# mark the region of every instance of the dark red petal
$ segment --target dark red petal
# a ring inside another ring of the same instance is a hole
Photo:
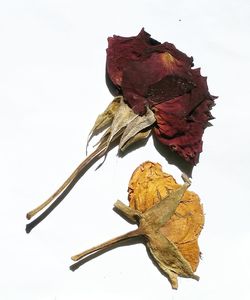
[[[190,93],[185,95],[154,106],[155,115],[157,121],[157,125],[154,129],[155,135],[162,144],[169,146],[172,150],[176,152],[186,160],[193,164],[197,164],[199,159],[199,155],[202,150],[202,137],[204,130],[207,126],[208,122],[212,117],[210,113],[210,109],[214,104],[215,97],[210,96],[210,97],[204,100],[197,106],[193,108],[192,105],[192,97]]]
[[[156,124],[155,133],[160,142],[168,146],[175,151],[186,160],[195,165],[198,161],[199,155],[202,150],[202,136],[205,128],[210,124],[207,122],[213,118],[210,111],[214,103],[215,97],[211,96],[208,90],[206,77],[201,76],[200,69],[192,69],[193,63],[193,58],[180,51],[172,44],[166,42],[162,44],[152,39],[149,34],[142,30],[137,36],[127,38],[116,36],[109,38],[109,46],[107,50],[107,77],[118,92],[124,96],[124,101],[132,108],[135,113],[142,115],[146,112],[147,105],[154,111],[157,120]]]
[[[204,131],[201,127],[194,123],[193,123],[186,127],[187,131],[182,133],[180,132],[171,138],[167,137],[160,132],[156,127],[154,131],[156,136],[161,143],[167,146],[172,150],[177,153],[187,161],[194,165],[198,163],[199,159],[199,155],[202,151],[202,142],[201,137]],[[173,120],[170,120],[169,124],[172,132],[173,130],[171,123],[173,124]],[[164,126],[162,129],[164,130]]]
[[[192,79],[195,86],[190,91],[183,95],[169,100],[167,97],[165,100],[158,104],[153,105],[152,108],[155,112],[157,122],[157,126],[155,129],[155,133],[160,142],[168,146],[175,151],[186,160],[195,165],[198,161],[200,152],[202,151],[202,137],[204,130],[208,125],[208,121],[213,118],[210,112],[211,109],[214,104],[215,97],[211,96],[208,90],[206,77],[201,76],[200,69],[191,69]]]
[[[107,60],[107,78],[119,89],[121,87],[124,75],[127,73],[127,78],[130,78],[129,71],[132,75],[132,81],[136,77],[133,75],[137,72],[136,76],[139,80],[146,70],[144,78],[152,77],[148,79],[148,84],[153,84],[169,74],[175,74],[187,72],[187,71],[192,65],[193,59],[188,57],[188,56],[177,49],[173,44],[167,43],[162,44],[157,41],[152,39],[149,34],[142,29],[138,35],[134,37],[126,37],[114,36],[108,39]],[[146,92],[140,92],[141,97]],[[139,67],[134,63],[139,62]],[[144,66],[140,67],[140,64],[144,64]],[[132,70],[134,66],[135,70]],[[124,88],[120,89],[123,91]],[[151,70],[153,68],[153,73]],[[176,69],[174,73],[174,68]],[[178,68],[180,72],[177,71]]]
[[[202,141],[201,139],[204,129],[196,123],[188,123],[182,122],[174,116],[165,114],[166,122],[159,127],[154,128],[155,135],[161,143],[167,146],[172,150],[176,152],[187,161],[194,165],[198,163],[199,155],[202,150]]]
[[[156,83],[149,86],[147,94],[147,99],[151,106],[157,103],[163,102],[179,96],[189,92],[195,87],[194,83],[189,79],[175,75],[171,75],[165,77]]]
[[[190,91],[195,85],[192,80],[192,74],[189,68],[190,66],[185,64],[185,62],[176,60],[170,53],[156,53],[158,52],[150,54],[152,55],[148,57],[143,57],[139,60],[128,63],[126,67],[124,67],[121,87],[125,100],[134,111],[138,114],[138,107],[143,108],[139,113],[143,113],[144,110],[143,105],[147,103],[151,106],[155,103],[165,101],[184,94]],[[141,99],[141,103],[137,102]]]
[[[107,71],[111,80],[114,84],[119,86],[121,85],[123,69],[127,66],[128,63],[132,61],[136,61],[140,58],[141,54],[147,47],[152,45],[151,43],[150,35],[142,29],[140,33],[136,36],[132,37],[122,37],[114,35],[113,37],[108,37],[107,60]]]
[[[181,62],[189,67],[192,67],[193,65],[193,57],[189,57],[184,53],[177,49],[173,44],[166,42],[165,43],[156,45],[155,47],[151,47],[146,49],[144,55],[145,57],[151,55],[151,53],[157,53],[155,52],[162,53],[168,53],[172,56],[177,60]]]

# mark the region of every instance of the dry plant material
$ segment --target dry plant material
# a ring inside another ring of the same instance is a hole
[[[198,195],[192,192],[186,191],[190,184],[189,179],[183,174],[184,185],[177,184],[173,177],[163,172],[160,165],[150,162],[146,162],[135,170],[129,183],[129,196],[130,206],[127,206],[118,200],[114,205],[129,221],[138,225],[137,229],[92,248],[72,257],[73,261],[78,261],[92,253],[109,248],[119,242],[133,237],[144,236],[146,245],[159,268],[165,273],[174,289],[177,289],[178,285],[177,277],[180,276],[199,280],[198,276],[194,274],[198,266],[200,253],[197,240],[204,223],[204,217],[202,207]]]
[[[111,143],[119,143],[119,150],[123,151],[132,144],[138,141],[147,139],[152,131],[158,141],[165,147],[170,149],[191,165],[197,164],[202,150],[202,136],[206,127],[210,125],[209,121],[213,118],[210,111],[214,104],[215,97],[209,94],[206,77],[201,76],[199,68],[193,68],[193,59],[177,49],[174,45],[167,42],[161,43],[151,38],[149,34],[142,29],[137,36],[127,37],[115,36],[108,38],[107,59],[106,67],[107,84],[111,92],[116,96],[103,113],[99,115],[90,133],[89,140],[95,135],[104,132],[93,153],[87,156],[84,160],[54,194],[38,207],[27,213],[27,220],[31,218],[50,204],[55,204],[58,199],[64,198],[68,190],[72,188],[81,175],[97,160],[108,152]]]
[[[204,225],[204,219],[203,208],[200,202],[199,196],[195,193],[187,190],[184,195],[175,212],[168,222],[161,228],[161,232],[172,242],[176,245],[178,249],[190,264],[193,270],[196,271],[199,261],[200,253],[198,245],[198,237]],[[171,175],[164,173],[160,164],[150,162],[146,162],[137,168],[134,172],[129,183],[129,204],[131,208],[144,212],[156,203],[170,194],[174,190],[178,189],[180,186]]]
[[[156,121],[153,113],[149,108],[143,116],[136,115],[133,111],[124,101],[122,96],[119,96],[114,99],[103,113],[97,117],[95,124],[90,132],[88,142],[94,134],[95,135],[101,131],[105,130],[100,140],[97,144],[94,152],[88,156],[84,160],[58,189],[55,193],[39,206],[27,213],[26,218],[30,219],[50,204],[56,201],[75,181],[94,161],[102,157],[108,150],[111,143],[119,141],[119,148],[122,152],[130,145],[140,140],[148,137],[150,132],[149,127]]]
[[[115,95],[123,95],[125,103],[138,115],[143,116],[151,110],[155,117],[156,121],[153,127],[153,133],[156,139],[165,147],[169,148],[176,153],[186,161],[193,165],[197,164],[199,160],[199,156],[202,150],[202,136],[205,129],[210,124],[209,121],[213,118],[210,111],[214,104],[215,97],[209,94],[207,83],[207,79],[201,75],[200,68],[193,68],[193,58],[188,56],[179,50],[172,44],[167,42],[161,43],[154,40],[143,28],[137,36],[129,37],[113,36],[108,39],[107,60],[107,74],[110,84],[110,90]]]

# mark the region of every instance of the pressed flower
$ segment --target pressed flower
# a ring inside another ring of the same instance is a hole
[[[27,218],[29,219],[53,202],[50,211],[64,198],[77,181],[96,160],[105,155],[113,142],[119,144],[119,150],[123,151],[132,144],[138,141],[147,139],[152,132],[157,140],[164,146],[176,153],[191,165],[195,165],[198,161],[202,148],[202,136],[205,128],[210,125],[209,120],[213,119],[210,113],[215,97],[210,95],[205,77],[201,76],[199,69],[193,69],[193,58],[176,49],[174,45],[166,42],[162,44],[152,38],[142,29],[137,36],[128,38],[115,36],[108,39],[106,74],[108,86],[115,97],[105,110],[98,117],[90,133],[89,140],[95,135],[103,131],[105,131],[96,146],[95,151],[86,158],[52,196],[39,206],[27,214]],[[26,230],[28,232],[45,217],[46,213],[31,223],[27,225]]]
[[[177,289],[178,285],[177,276],[192,278],[198,280],[198,276],[194,274],[198,266],[200,253],[197,240],[204,223],[204,219],[203,212],[198,195],[192,192],[186,191],[190,184],[189,179],[183,175],[184,185],[178,185],[172,176],[163,172],[161,166],[157,164],[149,162],[145,162],[136,169],[131,178],[129,184],[129,206],[127,206],[120,201],[115,202],[115,206],[120,212],[126,216],[129,221],[138,225],[138,228],[125,234],[92,248],[72,257],[75,262],[93,253],[105,250],[121,241],[140,236],[143,236],[147,247],[157,265],[168,278],[173,288]],[[73,271],[79,266],[79,262],[70,267]]]

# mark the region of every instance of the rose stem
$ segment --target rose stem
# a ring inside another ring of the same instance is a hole
[[[98,148],[85,159],[80,163],[80,164],[68,178],[58,189],[55,193],[39,206],[27,213],[26,217],[28,220],[30,219],[53,201],[55,201],[62,193],[74,180],[83,170],[85,168],[91,163],[93,159],[98,158],[100,158],[105,152],[107,147],[107,143],[102,143]]]
[[[70,258],[74,261],[77,261],[82,258],[83,258],[92,253],[100,250],[104,250],[117,243],[131,238],[139,236],[143,234],[141,230],[138,228],[135,230],[131,231],[127,233],[112,239],[89,249],[84,251],[79,254],[73,256]]]

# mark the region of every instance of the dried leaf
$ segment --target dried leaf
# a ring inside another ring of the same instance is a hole
[[[130,207],[119,201],[115,202],[115,207],[119,210],[132,222],[138,224],[138,229],[132,231],[92,248],[72,257],[73,260],[76,261],[94,252],[106,249],[111,246],[122,240],[138,236],[144,236],[146,240],[146,245],[159,267],[166,275],[169,279],[172,286],[175,290],[178,286],[177,276],[192,278],[198,280],[198,276],[194,274],[194,268],[197,267],[197,258],[193,250],[202,226],[203,218],[192,218],[197,215],[197,211],[192,211],[193,205],[189,206],[192,201],[192,197],[188,196],[187,200],[183,200],[191,181],[184,175],[183,178],[185,183],[179,186],[170,175],[163,173],[159,164],[154,164],[150,162],[146,162],[136,169],[131,178],[129,185],[129,191]],[[181,215],[177,214],[178,208],[181,213],[186,212],[189,214]],[[186,222],[180,221],[179,218],[185,218]],[[200,206],[196,199],[196,209]],[[191,253],[185,253],[188,249]],[[187,242],[188,247],[184,248]],[[181,205],[185,205],[185,210]],[[181,227],[177,229],[181,222]],[[198,219],[199,224],[195,223]],[[73,264],[72,269],[75,269]]]

